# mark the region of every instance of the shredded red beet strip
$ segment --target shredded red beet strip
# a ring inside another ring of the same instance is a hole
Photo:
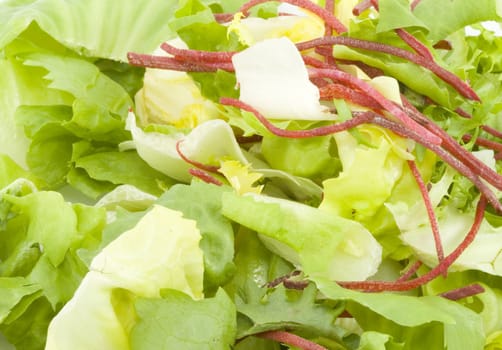
[[[331,100],[335,98],[343,99],[357,105],[369,108],[374,110],[378,110],[382,108],[380,104],[373,99],[369,97],[365,94],[341,84],[333,83],[325,85],[319,88],[321,100]]]
[[[499,202],[497,197],[485,183],[481,181],[477,174],[463,163],[438,145],[428,141],[420,134],[392,121],[382,117],[373,112],[367,112],[359,113],[353,118],[344,122],[330,125],[308,130],[287,130],[279,128],[274,125],[264,117],[261,113],[251,106],[239,100],[231,98],[221,98],[220,103],[224,105],[229,105],[253,113],[258,120],[272,133],[277,136],[289,138],[304,138],[327,135],[346,130],[365,123],[374,123],[390,130],[403,137],[409,138],[429,149],[435,153],[448,164],[471,181],[488,200],[497,211],[502,212],[502,206]]]
[[[444,258],[444,252],[441,240],[438,223],[430,197],[426,186],[415,162],[411,160],[406,161],[416,181],[421,193],[423,201],[425,205],[434,240],[438,261],[441,262]]]
[[[454,301],[479,294],[484,292],[485,290],[482,286],[476,283],[445,292],[439,295],[443,297]]]
[[[457,158],[446,150],[439,146],[425,141],[420,135],[410,130],[405,128],[401,125],[379,116],[374,118],[371,122],[393,131],[398,135],[413,140],[434,152],[446,163],[470,180],[486,198],[491,205],[499,212],[502,212],[502,205],[493,191],[481,180],[476,171],[466,165],[463,160]],[[476,157],[471,155],[472,159]],[[461,145],[456,144],[461,148]]]
[[[416,53],[425,58],[432,61],[435,59],[430,51],[423,43],[416,39],[416,37],[412,35],[404,29],[400,28],[395,30],[396,34],[413,49]]]
[[[231,98],[220,98],[220,104],[231,106],[253,113],[255,117],[259,120],[268,131],[277,136],[288,138],[307,138],[319,136],[324,136],[347,130],[359,125],[370,122],[374,117],[374,113],[366,112],[346,121],[330,125],[307,130],[286,130],[277,127],[267,119],[257,110],[253,107],[239,100]]]
[[[427,47],[404,29],[403,28],[399,28],[394,30],[397,35],[411,48],[418,54],[423,57],[432,61],[434,60],[432,54]],[[379,10],[378,0],[371,0],[370,2],[377,11]]]
[[[298,49],[301,51],[321,46],[332,45],[341,45],[370,51],[386,53],[407,60],[423,67],[429,70],[437,76],[457,90],[460,94],[467,98],[478,101],[481,100],[468,84],[463,81],[456,75],[440,66],[434,61],[425,58],[413,52],[389,45],[381,43],[341,36],[320,38],[296,44]]]
[[[484,131],[490,134],[495,137],[500,138],[502,139],[502,132],[487,125],[484,125],[480,128]],[[472,115],[466,111],[461,108],[458,108],[454,111],[459,115],[467,119],[471,119]]]
[[[315,68],[321,68],[330,69],[334,67],[332,66],[327,63],[316,58],[310,56],[302,55],[302,58],[305,64],[309,66],[311,66]],[[323,78],[318,78],[321,79]]]
[[[333,58],[332,51],[332,47],[328,46],[319,46],[315,48],[315,52],[320,55],[324,57],[324,58],[329,57]],[[333,65],[329,62],[325,62],[327,63],[331,65]]]
[[[422,1],[420,0],[413,0],[411,4],[410,5],[411,9],[414,10],[417,5]]]
[[[408,280],[415,274],[422,265],[423,263],[420,261],[416,261],[411,267],[396,280],[396,282],[400,282]]]
[[[316,15],[326,23],[324,24],[331,28],[339,34],[347,32],[347,28],[331,13],[327,11],[313,2],[309,0],[278,0],[279,2],[288,3],[299,7],[309,11]],[[246,3],[238,10],[247,16],[250,9],[255,6],[263,3],[271,1],[269,0],[251,0]]]
[[[339,59],[336,61],[340,64],[354,65],[360,69],[367,75],[371,78],[373,78],[384,75],[383,71],[381,69],[374,67],[368,65],[362,62],[358,61],[346,60]]]
[[[471,119],[472,117],[473,116],[466,111],[459,107],[460,108],[456,108],[455,111],[457,114],[464,118]],[[434,102],[429,100],[428,103],[434,103]]]
[[[223,183],[203,170],[195,168],[192,168],[188,170],[191,175],[202,180],[203,181],[209,184],[213,184],[218,186],[222,186],[224,184]]]
[[[334,14],[335,7],[335,3],[334,0],[325,0],[325,5],[324,7],[327,12],[331,14]],[[322,52],[321,54],[324,58],[325,62],[331,65],[336,65],[336,62],[332,54],[330,49],[329,52],[324,54]],[[330,36],[334,33],[332,33],[332,29],[329,25],[325,25],[325,36]]]
[[[188,49],[181,49],[174,46],[166,42],[161,44],[161,49],[170,54],[174,56],[178,59],[189,60],[199,63],[232,63],[232,56],[237,52],[230,52],[208,51]]]
[[[320,89],[321,88],[325,86],[330,84],[330,82],[324,79],[320,78],[313,78],[309,80]]]
[[[487,125],[483,125],[481,128],[482,130],[491,135],[498,138],[502,139],[502,132]]]
[[[183,160],[189,164],[194,166],[197,168],[210,172],[218,172],[218,171],[220,167],[218,166],[214,166],[198,162],[188,158],[181,150],[180,146],[183,141],[184,140],[179,140],[176,144],[176,150],[178,154],[182,159]]]
[[[171,57],[142,54],[130,52],[127,55],[129,63],[134,66],[139,66],[147,68],[154,68],[188,72],[214,72],[220,69],[228,71],[234,71],[233,65],[230,63],[194,63],[185,61],[181,61]]]
[[[417,123],[412,119],[398,106],[385,98],[382,94],[367,83],[346,72],[340,70],[311,68],[309,71],[309,77],[317,77],[328,78],[348,85],[359,90],[373,99],[382,106],[382,108],[386,110],[403,123],[407,127],[421,135],[425,140],[434,144],[440,144],[441,140],[438,136],[432,133]]]
[[[324,7],[327,13],[334,14],[334,9],[335,7],[334,0],[325,0],[325,5]],[[332,30],[327,24],[325,27],[325,35],[328,36],[332,35]]]
[[[269,331],[267,332],[259,333],[255,335],[262,338],[263,338],[272,340],[299,348],[305,350],[327,350],[327,348],[292,333],[284,331]]]
[[[455,157],[457,158],[482,178],[495,187],[500,190],[502,190],[502,176],[474,156],[467,150],[464,148],[445,131],[434,123],[421,113],[403,96],[402,97],[403,104],[407,110],[410,117],[426,127],[429,130],[443,139],[442,146]]]
[[[363,12],[373,6],[371,0],[364,0],[359,3],[353,8],[352,13],[356,16],[358,16]]]
[[[502,144],[485,138],[479,137],[477,137],[474,143],[479,146],[485,147],[485,148],[500,152],[502,151]],[[468,142],[472,139],[472,135],[468,134],[467,134],[462,137],[463,142]]]
[[[462,242],[440,263],[425,274],[419,277],[410,280],[390,282],[388,281],[339,281],[338,284],[345,288],[365,291],[370,292],[393,291],[403,291],[417,288],[427,283],[443,274],[443,271],[447,270],[462,253],[472,242],[475,238],[478,232],[484,216],[484,212],[486,208],[486,202],[485,197],[481,196],[476,208],[476,211],[474,221],[469,231]]]
[[[215,19],[218,23],[226,23],[232,21],[234,14],[232,13],[214,13],[213,15]]]

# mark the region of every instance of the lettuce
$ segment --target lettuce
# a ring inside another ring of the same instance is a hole
[[[346,120],[364,109],[341,99],[320,102],[319,86],[330,81],[312,80],[295,44],[325,35],[324,22],[315,14],[268,3],[254,6],[247,18],[238,12],[230,23],[220,23],[221,13],[237,12],[244,0],[119,1],[0,0],[0,53],[0,145],[0,348],[4,338],[18,349],[196,349],[277,350],[286,346],[262,337],[262,332],[289,332],[315,342],[328,349],[498,349],[502,343],[501,217],[489,208],[476,239],[444,276],[406,293],[362,293],[340,287],[337,281],[377,279],[395,280],[418,259],[426,263],[415,274],[420,276],[437,262],[425,207],[407,161],[414,160],[428,188],[439,223],[446,254],[465,236],[479,194],[471,182],[449,169],[431,152],[388,131],[369,124],[329,136],[295,139],[273,136],[252,114],[220,103],[221,96],[239,99],[259,109],[276,126],[290,130],[304,130]],[[392,55],[335,45],[333,53],[339,68],[368,83],[394,104],[402,105],[402,93],[423,113],[459,141],[467,132],[473,139],[460,144],[471,153],[482,147],[473,143],[476,137],[501,142],[481,125],[501,129],[500,39],[478,25],[479,37],[465,37],[462,27],[487,19],[500,20],[500,3],[494,0],[444,2],[421,0],[413,11],[408,0],[380,0],[378,9],[355,16],[351,11],[357,0],[334,1],[334,13],[348,28],[348,36],[413,50],[393,29],[405,28],[432,51],[435,61],[471,84],[483,103],[464,100],[455,90],[428,70]],[[127,63],[127,52],[164,54],[158,47],[164,40],[183,48],[211,51],[232,51],[235,70],[186,73],[133,67]],[[453,302],[438,295],[471,284],[480,284],[486,292]],[[224,185],[205,184],[188,171],[198,163],[215,167],[208,173]],[[371,78],[351,63],[356,60],[381,70],[385,76]],[[493,169],[501,171],[492,151],[473,153]],[[436,49],[440,40],[449,40],[453,50]],[[461,118],[455,110],[460,107],[473,117]],[[308,55],[321,59],[323,50]]]
[[[35,185],[27,180],[18,179],[0,191],[0,205],[2,212],[0,219],[0,236],[3,242],[0,251],[1,264],[0,271],[2,283],[9,288],[0,288],[3,301],[1,310],[2,320],[1,331],[11,343],[21,348],[38,349],[43,347],[49,322],[59,310],[72,296],[87,271],[85,264],[77,255],[79,249],[95,249],[99,243],[105,222],[105,209],[65,202],[61,194],[56,192],[37,191]]]
[[[138,321],[133,328],[131,334],[131,349],[137,350],[158,349],[168,349],[177,348],[198,350],[202,347],[218,349],[229,349],[234,342],[236,329],[236,313],[234,304],[223,289],[219,289],[214,297],[201,300],[193,300],[185,294],[171,289],[163,291],[161,299],[153,299],[139,298],[135,303],[138,317]],[[193,336],[194,324],[201,325],[197,330],[197,337]],[[164,325],[170,325],[167,329]]]
[[[314,278],[315,283],[323,294],[330,298],[347,301],[347,309],[364,329],[391,335],[396,342],[403,344],[403,349],[413,349],[425,346],[429,349],[458,349],[462,348],[477,349],[482,349],[484,345],[484,335],[483,324],[480,316],[474,312],[456,303],[437,296],[416,297],[386,293],[364,293],[343,289],[335,283],[321,278]]]
[[[202,252],[198,246],[200,234],[194,221],[183,218],[181,213],[158,205],[147,212],[134,228],[125,232],[106,246],[92,261],[90,269],[73,297],[49,324],[46,349],[64,349],[70,347],[77,349],[88,349],[93,346],[102,349],[129,349],[128,335],[135,322],[134,301],[135,297],[157,298],[161,296],[161,289],[169,288],[179,290],[192,298],[199,299],[203,297],[202,286],[203,267]],[[96,336],[89,337],[89,331]],[[89,308],[89,303],[97,307]]]
[[[343,170],[335,177],[329,178],[323,182],[324,196],[320,209],[348,218],[364,222],[369,221],[389,198],[396,183],[402,175],[406,162],[412,155],[407,152],[407,142],[378,127],[365,126],[357,130],[368,144],[358,143],[357,139],[348,132],[339,133],[334,136]],[[366,178],[370,168],[374,181],[368,182],[361,179]]]
[[[334,280],[366,279],[375,273],[381,261],[381,247],[367,230],[357,222],[327,213],[318,209],[292,201],[260,195],[249,194],[242,196],[231,193],[224,193],[222,212],[226,217],[259,233],[266,246],[280,256],[298,266],[309,276],[320,276]]]
[[[292,42],[284,37],[277,39],[269,39],[256,44],[234,55],[232,59],[240,89],[240,100],[254,107],[267,117],[273,119],[293,119],[320,120],[333,118],[319,102],[319,90],[309,81],[306,68],[298,51]]]
[[[165,24],[165,19],[171,16],[175,7],[172,1],[150,1],[144,4],[131,1],[124,2],[120,1],[103,2],[98,0],[89,1],[84,4],[64,2],[60,0],[28,1],[11,0],[3,2],[2,7],[0,21],[5,24],[0,31],[0,48],[4,47],[18,36],[34,21],[40,28],[62,44],[88,57],[103,57],[125,61],[127,51],[151,52],[163,41],[172,35],[172,31]],[[110,13],[116,14],[110,21]]]

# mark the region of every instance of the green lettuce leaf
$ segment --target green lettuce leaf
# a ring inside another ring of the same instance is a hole
[[[223,289],[219,289],[213,298],[208,298],[201,300],[194,300],[185,294],[171,289],[162,291],[162,299],[149,299],[141,298],[135,301],[135,305],[138,320],[131,332],[131,350],[164,349],[170,349],[174,348],[191,350],[206,349],[230,349],[234,343],[236,328],[235,306]]]
[[[11,0],[0,3],[0,22],[5,24],[0,31],[0,48],[3,48],[23,32],[31,22],[35,21],[39,27],[58,41],[79,53],[87,56],[108,58],[125,61],[127,51],[150,52],[162,42],[172,36],[172,32],[166,24],[166,18],[171,17],[175,8],[173,1],[150,1],[143,3],[132,1],[112,1],[104,2],[97,0],[86,1],[85,3],[70,3],[59,0],[28,1]]]
[[[84,248],[95,249],[101,238],[101,232],[105,224],[105,209],[65,202],[61,194],[56,192],[38,192],[34,185],[26,180],[18,179],[0,192],[0,205],[5,211],[1,217],[0,236],[2,243],[0,250],[0,279],[12,287],[0,288],[4,302],[1,309],[2,322],[0,326],[0,330],[10,342],[19,348],[38,350],[44,347],[49,322],[59,310],[72,296],[87,271],[85,264],[76,254],[77,250]]]
[[[287,290],[284,286],[280,285],[269,292],[261,299],[254,303],[246,303],[241,300],[237,300],[237,309],[239,313],[246,316],[254,325],[238,335],[241,337],[266,331],[282,329],[287,329],[297,331],[312,332],[320,337],[324,337],[339,341],[337,330],[334,326],[334,322],[336,318],[343,310],[343,304],[338,304],[336,308],[328,304],[324,304],[317,300],[317,291],[314,285],[310,285],[305,289],[301,291],[297,291]]]
[[[339,45],[334,47],[333,52],[335,58],[357,61],[360,61],[381,70],[387,75],[397,79],[400,83],[421,94],[429,97],[434,101],[441,105],[449,107],[458,104],[455,99],[458,94],[454,91],[441,80],[424,68],[408,61],[386,54],[373,51],[357,50]],[[363,21],[355,23],[350,26],[350,35],[353,37],[376,42],[380,42],[405,49],[409,49],[407,45],[392,31],[376,33],[375,22],[368,20]],[[414,78],[420,75],[420,79]]]
[[[427,38],[433,42],[445,39],[451,34],[459,30],[463,30],[466,26],[484,21],[493,20],[500,20],[502,13],[502,9],[498,0],[483,0],[475,3],[471,1],[467,0],[444,2],[440,2],[432,0],[421,0],[412,11],[407,0],[381,0],[379,3],[379,18],[377,28],[378,31],[384,31],[406,27],[422,27],[427,33]]]
[[[223,203],[222,212],[224,216],[261,234],[261,238],[269,249],[299,267],[309,276],[322,276],[329,279],[340,280],[366,279],[375,273],[381,260],[381,247],[367,230],[358,222],[343,218],[297,202],[260,195],[249,194],[242,196],[228,192],[223,195]]]
[[[378,3],[379,18],[377,28],[377,30],[382,32],[397,28],[416,27],[425,27],[427,30],[427,25],[411,11],[409,0],[380,0]]]
[[[75,163],[76,169],[83,169],[93,179],[101,181],[106,181],[115,184],[130,184],[148,193],[155,195],[159,195],[173,183],[171,179],[151,168],[140,158],[136,152],[127,151],[123,152],[102,152],[93,154],[79,158]]]
[[[429,30],[428,37],[431,41],[435,42],[445,38],[456,31],[463,29],[467,25],[490,20],[500,20],[502,15],[502,9],[499,1],[495,0],[482,0],[478,2],[473,2],[468,0],[444,2],[440,2],[432,0],[422,0],[414,9],[413,14],[423,22]]]
[[[340,165],[335,155],[335,147],[333,138],[330,136],[300,139],[287,139],[271,135],[265,135],[262,141],[261,147],[261,151],[266,161],[275,169],[282,170],[290,174],[302,177],[317,179],[324,179],[336,175],[340,169]]]
[[[204,291],[206,295],[211,295],[221,286],[228,282],[234,273],[235,267],[233,260],[234,256],[234,234],[231,222],[221,214],[222,198],[222,194],[230,190],[228,187],[219,187],[198,181],[194,181],[190,186],[184,185],[178,185],[174,186],[158,199],[157,203],[172,209],[181,211],[186,218],[192,219],[197,221],[197,225],[202,235],[200,246],[204,253]]]
[[[435,296],[416,297],[386,293],[363,293],[342,288],[335,283],[318,277],[315,282],[322,293],[329,298],[347,301],[347,309],[365,330],[372,330],[391,335],[395,341],[404,343],[403,349],[413,349],[426,347],[428,349],[459,349],[464,348],[481,350],[484,346],[485,337],[481,317],[473,311],[447,299]]]
[[[200,234],[195,221],[183,218],[182,213],[157,205],[147,212],[133,228],[123,233],[104,248],[91,262],[90,269],[72,298],[51,322],[48,334],[46,349],[58,349],[70,347],[77,349],[87,349],[94,347],[101,349],[129,349],[129,333],[135,322],[134,300],[136,297],[157,298],[161,297],[161,290],[167,288],[175,289],[187,294],[187,298],[202,299],[203,259],[199,246]],[[89,308],[90,303],[96,307]]]
[[[402,175],[406,160],[413,156],[407,153],[407,142],[395,136],[380,128],[370,127],[358,128],[358,132],[366,138],[369,146],[358,142],[356,138],[347,132],[338,133],[334,136],[343,170],[335,177],[323,181],[324,197],[319,209],[347,218],[363,222],[368,221],[383,205],[390,196],[397,181]],[[374,181],[365,180],[370,172]]]

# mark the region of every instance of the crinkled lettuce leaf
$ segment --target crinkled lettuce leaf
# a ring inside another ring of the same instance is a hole
[[[403,349],[411,349],[422,348],[443,350],[444,349],[483,349],[485,341],[482,319],[479,315],[455,302],[436,296],[415,297],[388,293],[363,293],[342,288],[334,282],[321,278],[314,278],[315,282],[321,292],[326,296],[335,300],[345,300],[347,304],[347,309],[364,329],[391,335],[396,342],[403,344]]]
[[[272,135],[264,135],[261,145],[261,151],[263,156],[270,166],[275,169],[282,170],[292,175],[319,180],[323,180],[335,176],[341,169],[340,164],[336,152],[336,146],[332,137],[328,136],[300,139],[290,138],[284,138]]]
[[[129,334],[135,322],[134,298],[138,296],[148,298],[160,298],[162,289],[168,288],[175,289],[192,298],[199,299],[203,297],[202,285],[203,277],[203,254],[199,247],[200,234],[195,221],[184,218],[181,212],[172,210],[162,206],[156,205],[142,217],[140,221],[131,229],[123,233],[104,248],[91,262],[90,270],[72,298],[50,323],[46,347],[47,350],[64,348],[87,349],[94,347],[105,349],[129,349]]]
[[[27,1],[10,0],[0,3],[0,22],[5,24],[0,31],[0,48],[4,47],[22,33],[34,20],[40,28],[61,43],[81,54],[92,57],[102,57],[125,61],[127,51],[151,52],[163,41],[173,35],[172,31],[166,24],[166,18],[171,17],[175,8],[173,1],[150,1],[143,3],[132,1],[105,1],[93,0],[80,3],[57,0],[31,0]]]
[[[235,265],[233,261],[234,253],[234,234],[231,221],[224,217],[221,212],[222,200],[223,193],[230,191],[229,187],[219,187],[198,181],[194,181],[189,185],[175,185],[168,191],[158,199],[157,203],[172,209],[182,211],[185,217],[196,221],[202,237],[200,242],[200,246],[204,253],[204,290],[206,295],[211,295],[222,285],[229,281],[233,274],[235,269]]]
[[[224,194],[222,212],[228,218],[261,234],[262,239],[270,250],[303,269],[307,276],[322,276],[329,279],[340,280],[365,279],[375,273],[381,260],[381,247],[367,230],[360,223],[293,201],[261,195],[249,194],[242,196],[230,192]]]
[[[467,25],[490,20],[500,20],[502,15],[502,6],[498,0],[482,0],[475,3],[469,0],[446,2],[439,2],[432,0],[422,0],[416,7],[412,13],[423,22],[424,22],[428,29],[428,38],[434,42],[445,38],[456,31],[461,30]]]
[[[487,337],[487,344],[492,334],[496,334],[502,328],[502,308],[501,304],[502,292],[499,287],[502,280],[501,276],[494,276],[478,270],[468,270],[466,271],[449,273],[445,278],[439,278],[434,280],[422,287],[423,295],[436,295],[470,285],[475,284],[480,284],[485,291],[476,295],[471,298],[467,298],[457,301],[462,305],[474,311],[480,315],[483,321],[484,330]]]
[[[174,348],[191,350],[206,349],[230,349],[235,342],[236,322],[236,312],[234,304],[223,289],[218,289],[214,297],[201,300],[194,300],[182,292],[172,289],[162,291],[162,299],[152,299],[140,298],[135,301],[135,307],[138,319],[131,332],[131,350],[163,349],[167,350]],[[193,336],[195,329],[197,335]]]
[[[406,164],[406,160],[414,157],[407,151],[408,142],[381,128],[370,126],[365,126],[358,129],[358,133],[366,140],[367,144],[360,143],[350,132],[342,132],[334,135],[343,170],[336,176],[323,181],[324,195],[320,208],[321,209],[343,217],[365,222],[369,221],[389,198],[396,183],[403,174],[403,168]],[[371,173],[372,181],[368,181],[367,176]]]
[[[0,238],[2,242],[0,249],[0,278],[8,288],[0,288],[2,295],[2,319],[0,330],[12,344],[25,349],[40,349],[44,346],[49,322],[59,310],[72,296],[87,271],[87,267],[77,254],[78,249],[94,249],[99,245],[102,230],[105,224],[105,209],[65,202],[61,194],[56,192],[37,191],[34,184],[20,178],[0,191],[0,206],[2,213],[0,220]]]
[[[460,271],[470,269],[474,269],[501,276],[502,274],[502,260],[501,249],[502,241],[501,228],[496,228],[492,226],[484,219],[481,227],[475,239],[465,250],[457,260],[451,266],[451,271]],[[473,221],[474,217],[473,213],[460,213],[455,208],[447,207],[442,210],[438,221],[440,234],[443,247],[446,255],[450,253],[461,243]],[[437,256],[429,224],[412,229],[404,230],[400,236],[404,243],[412,247],[421,260],[430,265],[437,263]]]
[[[448,107],[459,103],[455,101],[457,94],[449,86],[430,72],[419,66],[406,60],[382,53],[373,51],[359,50],[349,48],[341,45],[334,46],[333,53],[335,58],[362,62],[383,71],[385,75],[390,76],[396,79],[401,83],[413,90],[421,94],[429,97],[434,101],[442,105]],[[368,20],[353,23],[350,28],[351,37],[377,42],[381,42],[406,49],[410,48],[393,32],[385,31],[387,32],[376,33],[375,22]],[[415,79],[418,75],[421,79]]]
[[[433,42],[445,39],[451,34],[459,30],[463,30],[468,25],[490,20],[500,20],[502,13],[502,8],[500,4],[497,0],[484,0],[475,3],[467,0],[460,1],[440,2],[432,0],[422,0],[417,5],[412,12],[409,0],[381,0],[379,3],[379,18],[377,28],[378,31],[385,31],[398,28],[415,27],[422,27],[427,33],[427,38]]]

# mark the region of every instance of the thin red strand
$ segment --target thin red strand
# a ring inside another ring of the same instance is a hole
[[[183,160],[189,164],[194,166],[197,168],[210,172],[217,172],[221,168],[218,166],[214,166],[198,162],[188,158],[183,152],[182,152],[180,147],[183,141],[184,140],[180,140],[176,142],[176,150],[178,154],[182,159]]]
[[[130,52],[127,55],[129,63],[134,66],[138,66],[148,68],[153,68],[189,72],[214,72],[219,69],[233,72],[235,67],[230,63],[198,63],[188,62],[185,60],[178,60],[172,57],[141,54]]]
[[[292,333],[284,331],[270,331],[256,334],[256,336],[266,339],[274,340],[274,341],[278,342],[292,346],[305,350],[327,350],[327,348]]]
[[[278,0],[279,2],[288,3],[302,8],[311,12],[317,16],[324,21],[327,26],[331,28],[339,34],[347,32],[347,28],[331,13],[327,11],[313,2],[309,0]],[[247,16],[250,9],[255,6],[264,3],[271,1],[269,0],[251,0],[246,3],[238,10]]]
[[[434,58],[431,52],[423,43],[416,39],[417,38],[409,33],[409,32],[402,28],[398,28],[400,29],[395,29],[396,34],[409,46],[418,54],[426,59],[433,61],[435,59]]]
[[[421,135],[425,140],[434,144],[441,144],[441,139],[440,138],[413,120],[398,106],[384,97],[380,92],[367,83],[350,74],[340,70],[311,68],[309,71],[309,77],[322,77],[331,79],[357,89],[364,93],[376,101],[386,110],[402,122],[405,126]]]
[[[222,186],[224,184],[223,183],[211,175],[204,171],[200,169],[194,168],[192,168],[188,170],[191,175],[209,184],[213,184],[218,186]]]
[[[469,231],[462,242],[440,263],[425,274],[419,277],[410,280],[393,282],[385,281],[339,281],[338,284],[345,288],[365,291],[370,292],[395,291],[403,291],[415,289],[429,282],[438,277],[453,264],[467,247],[472,243],[476,236],[481,225],[486,207],[486,202],[485,197],[481,196],[476,208],[476,211],[474,221]]]
[[[439,146],[426,141],[418,134],[406,128],[399,124],[387,119],[380,117],[375,117],[371,122],[390,130],[402,137],[411,139],[429,149],[433,152],[447,164],[471,181],[474,185],[486,198],[497,212],[502,213],[502,205],[499,201],[498,198],[488,185],[480,179],[478,172],[467,166],[463,160],[457,158],[446,150]],[[472,154],[471,158],[475,158]],[[461,148],[461,145],[456,144]]]
[[[457,90],[462,96],[477,101],[481,100],[470,86],[453,73],[439,66],[436,62],[425,58],[413,52],[389,45],[381,43],[360,39],[340,36],[335,37],[325,37],[312,40],[297,44],[297,48],[301,51],[314,48],[318,46],[335,45],[342,45],[369,51],[386,53],[407,60],[423,67],[429,70],[437,76]]]
[[[328,84],[319,88],[320,95],[320,99],[328,101],[334,99],[343,99],[354,104],[374,110],[379,110],[382,108],[380,104],[373,99],[369,97],[365,94],[341,84],[333,83],[332,84]]]
[[[230,63],[232,60],[232,56],[237,52],[231,52],[207,51],[188,49],[181,49],[174,46],[166,42],[161,44],[161,49],[178,59],[189,60],[200,63]]]
[[[396,280],[396,282],[400,282],[408,280],[414,275],[423,264],[420,260],[418,261],[417,261],[407,270]]]
[[[417,5],[422,1],[420,0],[413,0],[411,4],[410,5],[411,9],[414,10]]]
[[[403,96],[402,97],[403,103],[410,117],[426,127],[429,130],[442,138],[442,146],[450,153],[466,166],[468,167],[482,178],[495,187],[500,190],[502,190],[502,175],[499,174],[473,155],[469,151],[464,148],[444,130],[431,121],[421,113]]]
[[[277,136],[288,138],[307,138],[319,136],[324,136],[347,130],[359,125],[370,122],[374,117],[374,113],[363,113],[354,117],[346,121],[326,126],[305,130],[286,130],[277,127],[267,119],[257,110],[253,107],[239,100],[231,98],[221,98],[220,103],[224,105],[232,106],[252,113],[268,131]]]
[[[477,283],[473,284],[462,287],[442,293],[439,295],[450,300],[454,300],[454,301],[473,296],[484,292],[485,290],[482,286]]]
[[[424,203],[431,228],[435,245],[438,261],[441,262],[444,258],[444,252],[441,240],[438,223],[430,197],[426,186],[415,162],[411,160],[408,160],[407,163],[418,186]]]
[[[352,13],[356,16],[358,16],[363,12],[367,10],[372,7],[372,1],[370,0],[364,0],[359,3],[353,8]]]
[[[474,141],[475,144],[479,146],[499,152],[501,152],[502,150],[502,144],[498,142],[486,139],[487,138],[477,137]],[[462,137],[463,142],[468,142],[472,140],[472,135],[467,134]]]

